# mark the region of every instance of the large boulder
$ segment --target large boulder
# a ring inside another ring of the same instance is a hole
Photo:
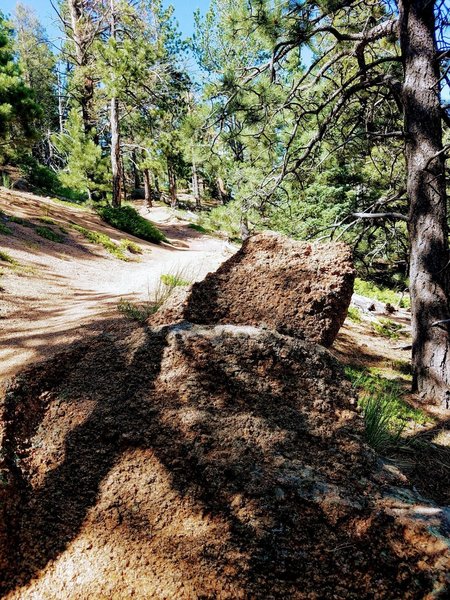
[[[363,425],[350,384],[346,382],[338,364],[324,348],[270,331],[246,326],[196,326],[185,324],[153,330],[139,329],[125,339],[109,334],[75,348],[72,354],[32,368],[11,387],[6,398],[9,436],[6,452],[18,478],[14,520],[7,529],[11,535],[9,565],[1,584],[3,598],[22,600],[34,598],[104,598],[249,599],[282,598],[411,599],[436,598],[445,593],[445,574],[449,564],[438,509],[424,503],[419,509],[407,494],[385,496],[386,491],[402,481],[381,468],[374,453],[362,442]],[[408,520],[408,505],[416,517],[432,518],[432,522]]]
[[[170,299],[165,307],[150,320],[151,324],[171,323],[183,319],[196,324],[236,324],[262,326],[295,337],[315,342],[330,347],[346,317],[353,290],[354,272],[350,248],[346,244],[336,243],[325,244],[298,242],[275,233],[262,233],[249,238],[237,253],[202,281],[194,284],[191,289],[178,292],[175,299]]]

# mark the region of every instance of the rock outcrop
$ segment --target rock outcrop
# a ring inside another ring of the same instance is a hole
[[[184,320],[199,324],[235,324],[261,326],[301,339],[312,341],[328,347],[332,344],[346,317],[353,290],[354,272],[350,248],[344,244],[315,244],[293,241],[279,234],[263,233],[249,238],[238,252],[221,266],[216,272],[208,274],[204,280],[193,285],[191,289],[178,292],[175,299],[170,299],[165,307],[151,319],[150,324],[162,324]]]
[[[126,339],[106,335],[75,348],[72,355],[33,367],[11,386],[6,398],[10,441],[7,451],[13,455],[21,479],[11,549],[9,570],[2,578],[3,597],[10,599],[45,598],[176,598],[180,600],[200,598],[307,598],[386,599],[418,599],[437,597],[444,590],[448,556],[437,510],[433,515],[433,531],[397,512],[400,500],[392,496],[386,505],[385,489],[406,482],[382,469],[374,453],[362,441],[363,425],[350,384],[345,381],[340,366],[325,348],[268,330],[245,326],[196,326],[185,323],[177,326],[137,330]],[[431,513],[426,505],[421,514]]]

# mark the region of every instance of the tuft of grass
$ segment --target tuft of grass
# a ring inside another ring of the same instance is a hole
[[[12,265],[16,265],[17,263],[7,252],[0,250],[0,261],[5,262]]]
[[[12,186],[12,182],[10,177],[9,174],[5,173],[2,173],[1,180],[1,185],[6,188],[10,190]]]
[[[43,217],[38,217],[38,220],[47,224],[53,225],[57,225],[57,223],[51,218],[47,216],[41,216]]]
[[[201,225],[195,223],[191,223],[187,226],[190,228],[200,233],[207,234],[211,231]]]
[[[12,230],[2,223],[0,223],[0,233],[4,234],[5,235],[10,235],[12,234]]]
[[[359,395],[359,405],[362,409],[364,417],[367,442],[376,450],[380,452],[387,452],[399,445],[401,435],[409,421],[423,426],[431,420],[424,412],[408,405],[402,398],[404,391],[399,383],[376,374],[372,374],[369,370],[347,365],[344,372]]]
[[[124,248],[117,244],[110,238],[105,234],[99,232],[93,231],[78,225],[72,224],[72,228],[80,233],[89,241],[100,245],[111,254],[117,258],[124,261],[128,261],[129,260],[125,254]]]
[[[398,444],[406,424],[398,421],[396,407],[389,397],[378,396],[370,396],[360,402],[363,412],[365,427],[365,434],[367,443],[378,452],[386,452],[395,448]]]
[[[348,310],[347,317],[352,321],[356,323],[360,323],[362,322],[362,318],[361,313],[359,309],[351,306]]]
[[[354,292],[360,295],[368,297],[377,300],[381,302],[402,308],[410,308],[410,299],[408,295],[402,294],[388,288],[378,286],[372,282],[361,280],[363,279],[356,278],[354,286]]]
[[[384,337],[391,339],[398,339],[400,335],[400,331],[402,330],[402,326],[400,324],[396,323],[389,319],[381,318],[376,322],[372,323],[372,327],[375,332]]]
[[[134,303],[121,299],[118,305],[118,310],[130,319],[143,323],[153,314],[157,312],[177,287],[190,285],[190,281],[186,277],[185,273],[181,268],[171,273],[161,275],[160,280],[156,288],[148,302],[142,303]]]
[[[189,285],[190,281],[186,280],[181,272],[178,272],[173,274],[162,274],[160,277],[161,282],[166,286],[170,288],[180,287]]]
[[[153,224],[142,216],[131,206],[124,206],[116,208],[109,206],[98,208],[98,211],[103,220],[116,228],[131,234],[137,237],[156,244],[167,240],[164,234]]]
[[[125,239],[122,239],[119,246],[133,254],[143,254],[143,250],[142,249],[139,245],[132,241],[128,239],[124,238]]]
[[[64,237],[58,233],[48,227],[44,226],[38,226],[35,230],[38,235],[50,241],[58,243],[64,243]]]
[[[120,312],[130,319],[143,323],[153,314],[158,310],[159,306],[155,305],[151,303],[145,303],[139,304],[124,300],[125,299],[120,299],[119,303],[117,307]]]

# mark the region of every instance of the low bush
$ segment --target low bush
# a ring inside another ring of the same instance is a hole
[[[163,241],[167,241],[167,239],[161,231],[153,224],[142,216],[131,206],[124,206],[116,208],[109,206],[98,208],[98,211],[103,220],[119,230],[124,231],[144,240],[157,244]]]

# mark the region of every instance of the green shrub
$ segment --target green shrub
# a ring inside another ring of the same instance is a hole
[[[4,234],[5,235],[10,235],[12,234],[12,230],[2,223],[0,223],[0,233]]]
[[[23,156],[20,165],[24,173],[26,179],[32,187],[47,193],[55,192],[60,188],[60,183],[57,174],[47,167],[41,164],[32,156]]]
[[[38,235],[50,241],[58,243],[64,243],[64,237],[48,227],[42,226],[38,226],[35,230]]]
[[[153,243],[159,243],[167,240],[163,233],[153,224],[142,216],[131,206],[124,206],[116,208],[110,206],[106,206],[98,209],[98,211],[103,220],[116,228],[131,234],[137,237]]]
[[[23,226],[31,228],[35,226],[34,225],[25,219],[12,215],[8,217],[10,222],[18,224]]]
[[[11,188],[12,184],[11,179],[8,173],[2,173],[1,176],[1,185],[6,188],[9,189]]]

